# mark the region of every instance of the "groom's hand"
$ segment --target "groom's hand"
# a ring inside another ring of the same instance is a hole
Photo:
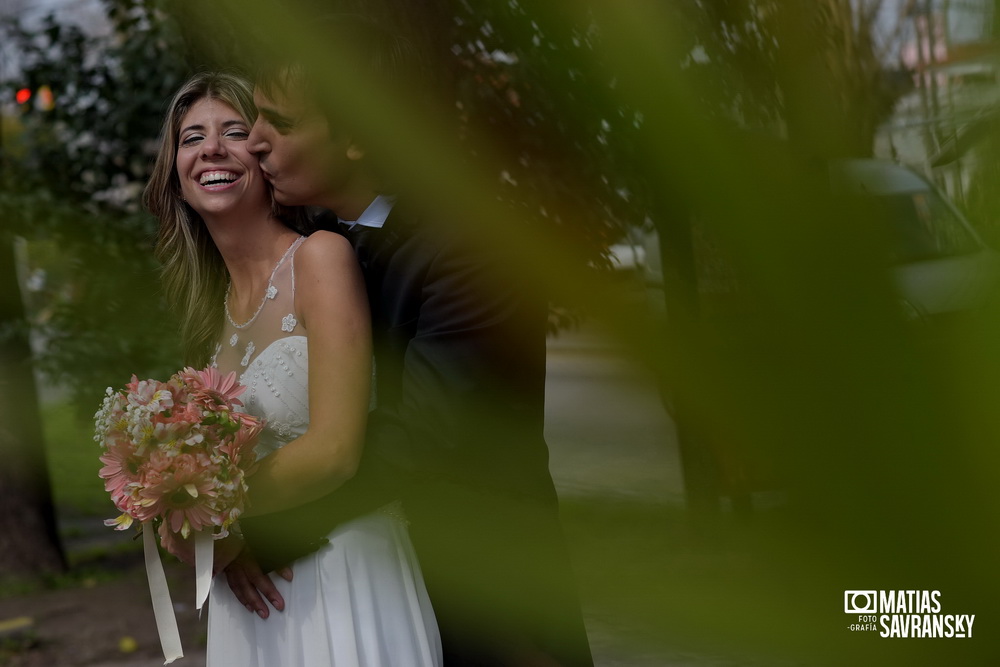
[[[226,570],[231,563],[245,550],[246,546],[242,538],[231,532],[228,536],[215,542],[213,552],[213,576],[215,576],[220,572]]]
[[[228,584],[239,602],[249,611],[265,619],[269,617],[269,610],[265,598],[278,611],[284,610],[284,601],[271,579],[259,566],[248,549],[244,548],[225,569]],[[276,570],[277,574],[289,582],[292,578],[292,569],[286,566]]]

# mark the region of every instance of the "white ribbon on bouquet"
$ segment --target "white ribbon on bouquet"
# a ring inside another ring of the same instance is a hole
[[[145,563],[155,620],[166,665],[184,656],[175,613],[161,560],[160,560],[152,522],[145,521],[142,528]],[[214,539],[211,532],[203,530],[195,533],[194,538],[196,585],[196,608],[200,613],[209,594],[212,578]]]

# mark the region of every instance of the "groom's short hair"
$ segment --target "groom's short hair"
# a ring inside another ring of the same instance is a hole
[[[356,13],[329,13],[310,20],[310,34],[322,37],[322,45],[333,45],[329,50],[336,54],[335,62],[317,62],[315,55],[319,45],[309,43],[308,39],[288,39],[273,35],[264,39],[256,51],[255,84],[268,98],[294,91],[313,97],[332,125],[341,126],[336,104],[321,104],[321,92],[330,87],[330,80],[338,81],[337,70],[350,72],[353,78],[397,91],[405,91],[414,105],[426,102],[437,87],[433,82],[426,51],[395,25],[388,25],[370,16]]]

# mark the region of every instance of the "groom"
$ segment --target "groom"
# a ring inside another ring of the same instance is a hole
[[[374,409],[370,415],[364,458],[357,476],[328,497],[300,509],[242,521],[250,554],[228,568],[229,583],[240,600],[260,608],[263,597],[284,604],[265,573],[321,546],[323,536],[338,523],[402,497],[414,542],[440,627],[447,665],[592,665],[560,524],[543,431],[546,301],[520,292],[510,273],[517,263],[476,243],[475,220],[443,229],[431,217],[388,195],[363,140],[319,107],[314,73],[305,62],[273,63],[259,75],[254,97],[260,113],[247,141],[280,204],[317,206],[328,210],[325,226],[342,229],[354,246],[367,283],[372,314],[376,372]],[[337,41],[360,49],[358,57],[340,65],[358,67],[366,78],[398,80],[412,72],[415,55],[403,40],[362,19],[340,17],[329,20]]]

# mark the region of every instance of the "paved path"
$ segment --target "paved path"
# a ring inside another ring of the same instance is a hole
[[[546,437],[550,451],[550,469],[562,500],[640,502],[648,505],[681,507],[685,501],[674,425],[661,402],[654,376],[619,346],[591,325],[578,331],[564,332],[549,340],[548,369],[546,384]],[[584,597],[584,614],[597,667],[729,667],[732,663],[661,648],[643,648],[624,638],[614,619],[598,610],[589,608]]]
[[[550,451],[550,468],[560,496],[564,498],[585,497],[624,498],[659,503],[683,504],[683,490],[674,425],[662,406],[654,379],[649,372],[592,327],[579,331],[564,332],[549,340],[548,369],[546,383],[546,437]]]

